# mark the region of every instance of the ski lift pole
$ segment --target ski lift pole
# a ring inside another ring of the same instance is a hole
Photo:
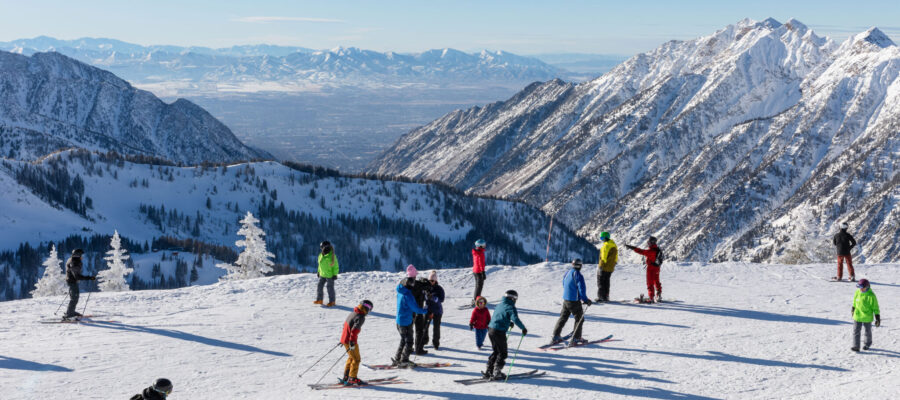
[[[520,338],[519,344],[517,346],[516,351],[514,354],[514,356],[509,368],[506,379],[505,378],[504,382],[507,382],[511,373],[514,364],[520,347],[523,339],[524,339],[525,334],[523,333]]]
[[[545,262],[549,262],[549,249],[551,240],[553,223],[554,216],[552,214],[551,217],[548,232],[548,237],[546,250],[545,257]]]

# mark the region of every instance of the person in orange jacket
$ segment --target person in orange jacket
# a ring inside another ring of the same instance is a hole
[[[357,385],[365,385],[366,383],[358,378],[358,372],[361,360],[357,339],[367,315],[373,308],[373,303],[368,300],[363,300],[351,313],[344,322],[340,342],[345,347],[348,357],[345,367],[344,376],[341,382],[345,385],[352,386]]]
[[[655,301],[657,302],[661,301],[662,288],[660,278],[660,269],[662,261],[662,253],[657,244],[657,239],[651,235],[647,243],[649,249],[642,249],[626,244],[626,247],[645,257],[646,267],[646,281],[648,293],[648,297],[651,302]]]

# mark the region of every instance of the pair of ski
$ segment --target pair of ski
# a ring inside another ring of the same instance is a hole
[[[508,375],[505,379],[498,379],[498,380],[483,378],[477,378],[457,380],[453,381],[464,385],[471,385],[483,383],[496,382],[502,383],[507,381],[524,379],[536,377],[540,377],[546,375],[546,372],[540,372],[535,369],[529,371],[520,373],[512,374]]]
[[[395,384],[400,384],[411,383],[396,376],[392,376],[385,378],[373,379],[368,381],[364,384],[356,385],[347,385],[339,379],[339,383],[327,384],[310,384],[309,387],[315,390],[344,389],[347,388],[360,388],[372,386],[379,386]]]
[[[37,321],[43,324],[67,324],[90,323],[114,323],[119,321],[105,320],[100,320],[92,319],[96,316],[92,315],[82,315],[84,316],[69,318],[45,319]]]
[[[612,340],[613,335],[609,335],[599,340],[585,341],[572,343],[567,340],[573,335],[571,333],[558,340],[550,343],[539,347],[540,350],[547,351],[557,351],[577,347],[581,347],[590,345],[595,344],[608,342]]]

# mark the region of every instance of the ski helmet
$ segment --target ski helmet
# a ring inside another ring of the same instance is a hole
[[[478,247],[484,248],[486,245],[486,244],[485,240],[481,239],[479,239],[475,242],[475,246]]]
[[[582,260],[579,258],[575,258],[572,262],[573,267],[576,269],[580,270],[583,264]]]
[[[517,300],[518,296],[518,295],[517,291],[513,290],[509,290],[505,292],[505,296],[515,302]]]
[[[861,289],[866,288],[868,288],[870,285],[870,281],[869,283],[868,279],[862,278],[864,279],[860,279],[857,284],[856,287]]]
[[[849,226],[847,222],[843,222],[842,224],[841,222],[840,228],[843,230],[845,230],[849,228]]]
[[[330,248],[331,247],[331,243],[327,240],[320,243],[320,249]]]
[[[173,388],[171,381],[165,378],[157,379],[153,385],[153,390],[167,395],[171,393]]]
[[[84,250],[80,248],[75,248],[77,249],[73,250],[72,256],[75,257],[80,257],[84,254]]]
[[[657,238],[653,236],[650,236],[648,240],[648,244],[649,243],[654,245],[657,244]]]
[[[373,303],[369,300],[362,300],[360,304],[366,308],[368,313],[369,312],[373,309],[374,306]]]
[[[601,241],[605,241],[610,239],[610,233],[606,231],[604,231],[600,233],[600,239]]]

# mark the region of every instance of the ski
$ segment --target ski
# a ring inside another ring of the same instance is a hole
[[[47,319],[39,320],[38,323],[49,324],[66,324],[89,323],[116,323],[119,321],[105,320],[99,320],[91,319],[90,316],[84,316],[76,318],[68,319]]]
[[[396,375],[391,377],[368,380],[365,385],[346,385],[339,380],[339,383],[329,384],[308,384],[309,387],[315,390],[342,389],[347,388],[362,388],[370,386],[377,386],[395,384],[403,384],[410,383],[397,377]]]
[[[517,380],[529,378],[534,377],[538,377],[546,375],[546,372],[539,372],[535,369],[530,371],[508,375],[507,380],[493,380],[482,378],[478,378],[457,380],[453,381],[464,385],[469,385],[492,382],[498,382],[502,383],[508,380]]]
[[[549,343],[539,347],[539,349],[544,350],[550,347],[556,346],[567,341],[573,334],[574,333],[570,333],[566,335],[562,337],[561,337],[559,341],[552,341]]]
[[[457,364],[444,362],[443,363],[435,362],[437,363],[415,363],[414,365],[407,367],[400,367],[389,364],[377,365],[372,365],[362,364],[367,368],[374,370],[401,369],[429,368],[439,368],[455,366]]]
[[[556,345],[548,347],[542,350],[548,351],[549,350],[556,351],[563,350],[568,348],[579,347],[595,344],[608,342],[612,340],[613,334],[606,337],[598,340],[589,341],[578,344],[570,344],[567,342],[562,342]],[[566,344],[561,347],[559,344]]]

